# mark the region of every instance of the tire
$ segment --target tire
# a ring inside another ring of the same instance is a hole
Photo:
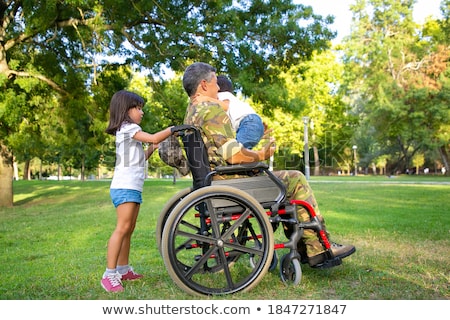
[[[288,285],[298,285],[301,281],[302,275],[302,271],[300,262],[297,257],[291,258],[289,254],[285,254],[282,258],[280,262],[280,275],[282,282]]]
[[[233,187],[216,185],[201,188],[185,196],[173,209],[167,218],[163,230],[161,251],[166,268],[170,276],[177,286],[189,294],[201,296],[208,295],[222,295],[249,291],[257,285],[268,271],[274,252],[274,239],[272,226],[265,211],[259,203],[247,193]],[[253,255],[254,267],[250,266],[248,258]]]
[[[185,196],[191,192],[192,192],[193,188],[191,187],[187,187],[189,188],[182,189],[171,198],[169,200],[165,205],[161,211],[158,218],[156,228],[156,236],[157,246],[161,254],[161,240],[163,231],[167,218],[173,209]]]

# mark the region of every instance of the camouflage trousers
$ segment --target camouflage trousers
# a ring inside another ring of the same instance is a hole
[[[294,170],[282,170],[280,171],[273,171],[274,175],[278,177],[282,181],[286,187],[287,194],[286,196],[288,200],[302,200],[308,202],[313,207],[317,217],[325,230],[325,222],[321,214],[312,189],[302,172]],[[324,248],[321,243],[317,234],[314,230],[309,229],[305,229],[300,243],[298,244],[298,248],[301,254],[306,253],[308,257],[314,256],[324,252]],[[297,210],[297,216],[299,221],[304,222],[310,221],[310,216],[307,210],[299,206]],[[284,225],[285,233],[288,238],[293,231],[288,229],[293,226]]]

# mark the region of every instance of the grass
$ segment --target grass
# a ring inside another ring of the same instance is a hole
[[[316,270],[302,264],[303,276],[300,285],[286,287],[280,280],[278,268],[266,274],[260,284],[248,293],[222,297],[204,297],[211,300],[221,299],[236,300],[288,299],[409,300],[441,300],[450,298],[450,237],[450,179],[446,177],[340,177],[311,177],[311,182],[333,240],[337,242],[354,244],[358,250],[340,266],[325,270]],[[166,272],[163,261],[156,246],[155,231],[158,215],[165,202],[180,189],[191,185],[191,180],[179,180],[175,186],[171,180],[147,180],[144,189],[144,201],[133,238],[130,258],[135,270],[144,274],[144,280],[125,284],[125,292],[118,294],[107,294],[98,283],[105,267],[106,243],[115,225],[115,212],[109,197],[109,181],[14,181],[14,208],[0,208],[0,270],[3,278],[0,284],[0,300],[34,300],[41,299],[64,300],[109,300],[113,299],[172,300],[199,299],[181,292]],[[282,236],[277,230],[276,241],[285,241]],[[277,250],[279,257],[283,254],[282,250]]]

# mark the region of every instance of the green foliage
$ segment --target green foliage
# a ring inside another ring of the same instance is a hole
[[[367,130],[372,133],[376,148],[369,150],[373,157],[388,153],[394,155],[390,164],[392,172],[402,171],[410,165],[411,158],[416,152],[439,148],[446,151],[441,154],[445,155],[449,150],[448,143],[441,141],[440,146],[435,143],[444,123],[448,123],[448,106],[442,105],[441,96],[447,89],[445,85],[447,77],[449,50],[444,48],[439,41],[445,36],[438,22],[428,21],[423,30],[423,34],[418,34],[417,27],[412,18],[413,1],[383,0],[359,1],[351,8],[357,18],[352,34],[347,40],[344,47],[347,85],[346,94],[352,97],[353,112],[361,118],[361,125],[355,137],[365,137]],[[359,138],[358,145],[365,143]],[[443,162],[448,162],[444,155]],[[366,160],[370,162],[370,155]]]
[[[286,108],[280,107],[269,122],[275,130],[274,134],[280,147],[288,146],[290,151],[297,154],[302,154],[304,146],[303,139],[304,124],[303,117],[308,116],[309,147],[317,150],[313,155],[312,161],[322,167],[336,167],[343,154],[341,149],[351,144],[350,138],[353,133],[352,128],[356,122],[354,117],[346,111],[343,94],[338,90],[343,80],[343,68],[332,51],[314,52],[310,61],[306,61],[293,66],[288,72],[281,74],[286,84],[286,89],[289,94],[286,100],[292,102],[288,113]],[[319,175],[319,170],[314,173]]]
[[[0,71],[1,81],[0,102],[1,136],[12,138],[0,140],[3,148],[13,151],[18,159],[37,157],[49,162],[68,163],[90,169],[94,168],[103,156],[101,152],[108,140],[101,127],[106,126],[108,101],[115,91],[129,87],[130,74],[143,70],[148,76],[151,89],[148,101],[152,103],[143,127],[149,131],[156,131],[172,124],[180,124],[183,118],[186,98],[177,83],[159,81],[163,69],[182,71],[191,61],[200,60],[212,63],[222,72],[239,75],[255,84],[264,82],[259,92],[254,85],[247,88],[261,101],[267,100],[273,105],[282,103],[286,95],[279,95],[280,90],[268,92],[272,84],[283,88],[277,76],[277,71],[310,57],[313,50],[325,49],[333,35],[326,26],[333,20],[314,15],[311,8],[293,4],[289,1],[255,1],[236,4],[231,1],[140,1],[131,3],[125,0],[83,1],[79,0],[63,1],[48,0],[39,2],[27,0],[10,2],[0,13]],[[23,145],[32,140],[35,149],[31,155]],[[37,107],[34,103],[39,94],[44,96]],[[24,127],[23,123],[29,124],[33,131]],[[35,91],[40,85],[47,88]]]
[[[150,132],[156,131],[163,127],[182,124],[189,100],[182,86],[181,80],[181,76],[177,76],[172,79],[159,81],[152,81],[150,84],[152,92],[147,101],[148,111],[148,115],[147,119],[149,123],[149,127]]]

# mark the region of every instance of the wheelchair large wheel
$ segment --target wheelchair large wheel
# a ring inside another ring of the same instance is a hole
[[[172,197],[169,200],[165,205],[161,211],[157,221],[156,232],[156,236],[157,246],[161,254],[161,240],[163,231],[167,218],[173,209],[185,196],[191,192],[192,192],[193,188],[192,187],[188,187],[188,188],[183,189],[178,192]]]
[[[264,209],[255,199],[245,192],[230,186],[208,186],[197,190],[185,196],[176,206],[168,216],[164,228],[161,243],[161,250],[164,262],[171,278],[181,289],[190,294],[197,295],[221,295],[248,291],[255,287],[267,272],[274,254],[274,239],[272,226]],[[251,255],[252,263],[248,262]]]

